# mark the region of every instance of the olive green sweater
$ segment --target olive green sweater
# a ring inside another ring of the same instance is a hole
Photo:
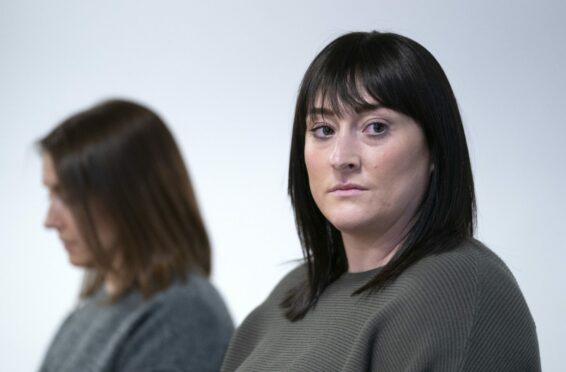
[[[475,240],[469,240],[450,252],[425,258],[407,270],[387,288],[382,291],[351,296],[352,292],[372,278],[379,269],[361,273],[345,273],[325,290],[315,307],[310,310],[302,320],[291,322],[284,317],[280,304],[287,291],[305,278],[306,270],[304,265],[292,271],[278,284],[267,300],[248,316],[232,339],[222,367],[222,371],[370,371],[389,372],[412,371],[514,371],[540,371],[540,361],[535,326],[527,305],[513,276],[505,265],[495,254]]]

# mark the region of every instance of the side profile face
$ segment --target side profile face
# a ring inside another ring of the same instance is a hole
[[[401,234],[407,231],[427,186],[431,168],[425,136],[421,128],[412,118],[383,106],[373,100],[361,111],[345,107],[338,113],[333,111],[319,99],[307,117],[304,153],[310,188],[314,200],[324,216],[339,230],[344,233],[378,237],[393,231]]]
[[[93,257],[79,229],[76,219],[73,215],[69,207],[62,198],[60,192],[59,181],[55,169],[52,158],[49,154],[43,154],[43,182],[49,193],[49,206],[44,223],[45,227],[56,230],[68,254],[69,260],[73,265],[80,267],[90,267],[93,263]]]

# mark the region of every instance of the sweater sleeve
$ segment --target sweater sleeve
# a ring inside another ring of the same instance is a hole
[[[541,371],[540,357],[535,325],[525,300],[515,280],[506,267],[498,270],[495,266],[500,262],[491,262],[481,267],[479,290],[474,318],[462,364],[462,371],[514,371]]]
[[[375,335],[372,347],[371,371],[389,371],[541,371],[534,323],[520,291],[511,273],[497,257],[487,257],[479,253],[471,258],[462,259],[447,255],[443,258],[432,260],[407,272],[403,279],[395,283],[397,298],[389,303],[387,308],[374,320],[373,331]]]
[[[140,318],[119,353],[116,370],[127,372],[151,372],[218,371],[227,346],[233,330],[233,325],[230,318],[202,298],[185,296],[173,298],[166,302],[159,304],[148,310],[146,314]]]

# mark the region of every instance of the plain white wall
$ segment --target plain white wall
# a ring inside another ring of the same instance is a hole
[[[0,371],[31,371],[37,368],[54,331],[75,302],[81,271],[71,268],[56,235],[41,228],[48,200],[40,182],[40,162],[32,143],[69,114],[110,96],[128,97],[148,104],[165,118],[184,152],[214,246],[214,281],[226,299],[237,324],[261,301],[301,253],[286,192],[286,172],[294,100],[302,74],[317,52],[331,40],[347,31],[376,29],[401,33],[419,41],[437,57],[452,83],[463,114],[475,173],[479,210],[479,237],[501,256],[515,274],[536,321],[544,371],[559,371],[564,363],[566,297],[562,269],[566,260],[566,201],[564,91],[566,84],[566,7],[562,1],[375,1],[164,1],[132,0],[76,1],[4,0],[0,5],[0,250]]]

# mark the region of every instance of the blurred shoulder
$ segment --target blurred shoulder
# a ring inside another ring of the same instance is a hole
[[[226,305],[220,294],[211,282],[206,277],[193,273],[187,276],[186,281],[178,281],[174,283],[169,287],[150,298],[148,302],[148,306],[153,308],[153,312],[158,313],[169,322],[180,322],[185,323],[190,322],[209,321],[214,321],[218,325],[225,327],[229,329],[234,327]]]

